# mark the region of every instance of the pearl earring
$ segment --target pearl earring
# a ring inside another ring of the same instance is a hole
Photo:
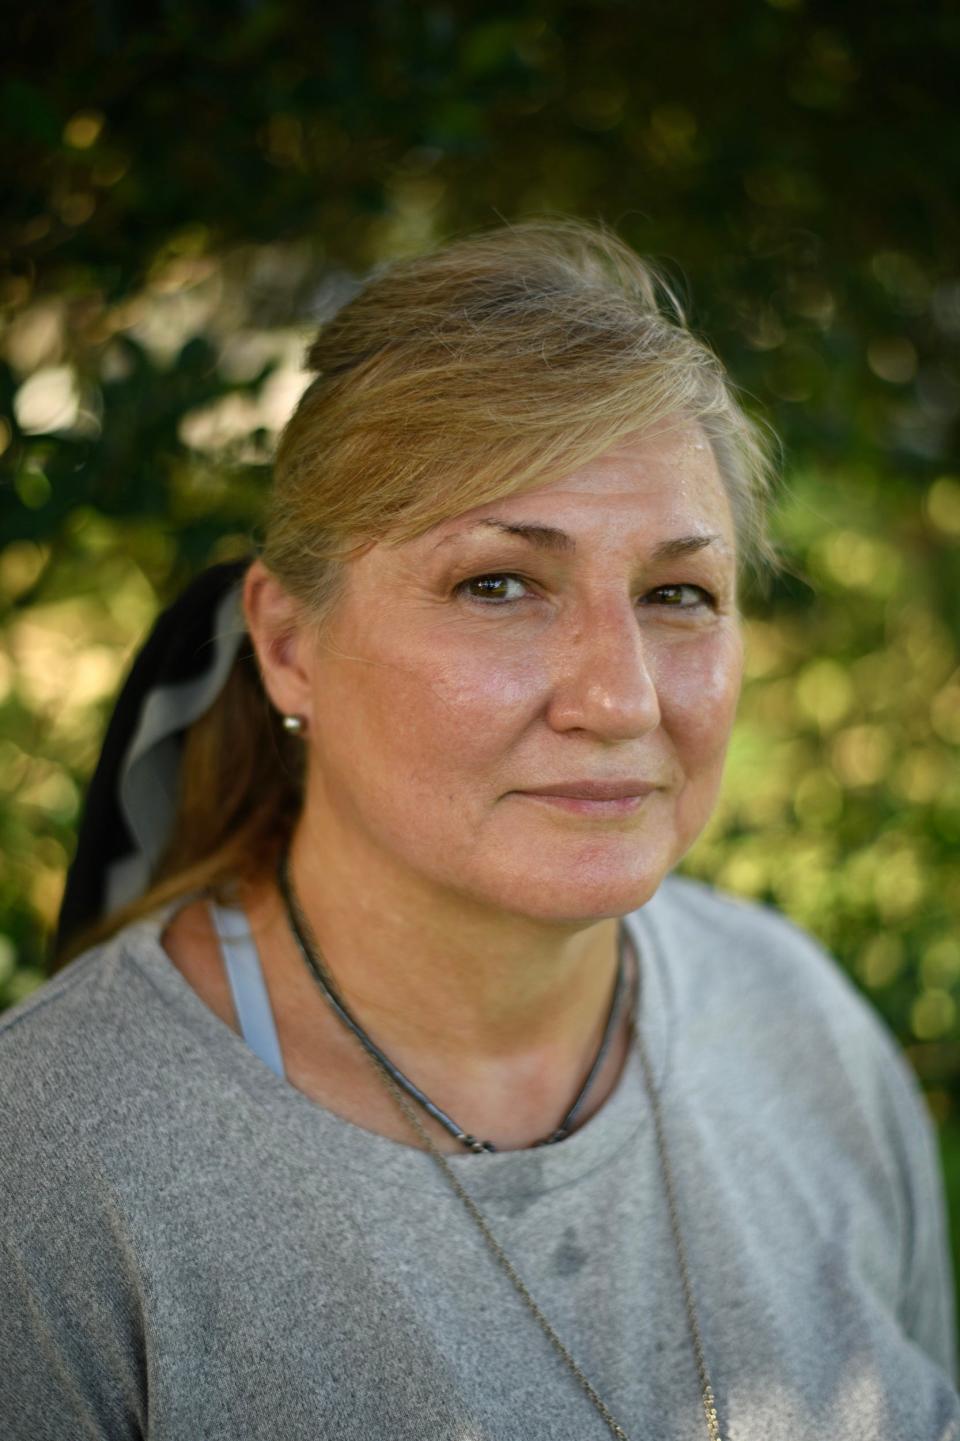
[[[302,735],[305,729],[305,720],[303,716],[296,714],[290,714],[282,716],[282,723],[283,727],[288,733],[298,736]]]

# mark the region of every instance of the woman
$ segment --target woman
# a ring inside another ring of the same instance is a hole
[[[0,1381],[0,1430],[27,1438],[583,1438],[943,1438],[960,1436],[942,1200],[929,1125],[913,1082],[882,1027],[813,943],[780,918],[670,875],[712,812],[741,679],[737,570],[763,556],[764,451],[712,356],[659,301],[649,271],[624,245],[587,227],[546,223],[496,231],[384,271],[325,327],[309,355],[316,374],[281,441],[264,548],[247,568],[210,573],[162,623],[134,672],[109,734],[66,898],[67,930],[103,911],[113,933],[8,1015],[0,1037],[7,1172],[0,1330],[15,1361]]]

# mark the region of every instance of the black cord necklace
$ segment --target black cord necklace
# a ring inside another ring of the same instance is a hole
[[[339,994],[323,961],[314,937],[294,891],[290,877],[289,851],[281,852],[277,868],[277,882],[291,932],[317,984],[334,1012],[386,1074],[470,1152],[493,1152],[497,1149],[490,1141],[482,1141],[467,1133],[447,1114],[434,1103],[389,1060],[358,1023]],[[618,965],[614,992],[603,1036],[592,1066],[572,1105],[554,1131],[534,1145],[543,1146],[563,1140],[570,1132],[592,1084],[600,1070],[612,1042],[627,986],[624,938],[622,925],[619,934]]]

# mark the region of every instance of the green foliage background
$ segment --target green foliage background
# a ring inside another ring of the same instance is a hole
[[[451,234],[536,212],[602,217],[667,269],[753,406],[783,437],[785,491],[776,527],[788,566],[769,594],[748,597],[749,676],[721,809],[686,866],[722,886],[779,906],[826,942],[904,1042],[940,1125],[956,1237],[960,1232],[960,855],[960,479],[956,454],[960,401],[960,225],[958,221],[960,11],[955,1],[730,0],[714,5],[534,0],[303,5],[292,0],[174,0],[132,7],[100,2],[25,8],[8,26],[0,156],[0,408],[4,474],[0,520],[0,1001],[12,1003],[40,983],[81,802],[113,693],[152,616],[199,567],[246,551],[267,477],[272,437],[299,393],[298,356],[313,323],[368,266]]]

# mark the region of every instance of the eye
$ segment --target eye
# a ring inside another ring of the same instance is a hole
[[[663,606],[676,609],[690,610],[705,606],[713,606],[714,601],[709,592],[697,585],[685,584],[674,584],[657,587],[642,598],[641,603],[645,605]]]
[[[455,586],[455,593],[488,604],[504,604],[522,598],[526,591],[526,584],[520,577],[507,573],[490,573],[470,578]]]

